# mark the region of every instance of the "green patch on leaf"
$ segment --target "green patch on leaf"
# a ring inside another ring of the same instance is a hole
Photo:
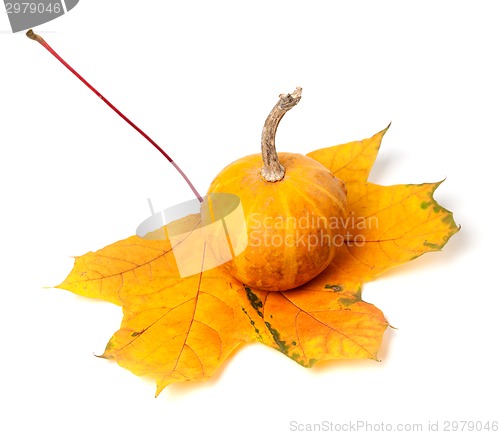
[[[343,289],[341,285],[335,284],[326,284],[325,287],[325,289],[330,289],[334,291],[332,292],[339,292]]]
[[[273,338],[273,339],[277,345],[279,350],[286,355],[288,355],[289,347],[284,340],[281,340],[279,332],[275,329],[273,328],[269,322],[265,322],[265,324],[267,328],[271,334]]]
[[[434,243],[428,242],[427,240],[425,241],[424,241],[423,245],[432,249],[437,250],[441,249],[441,245],[439,245]]]
[[[251,305],[256,311],[259,316],[259,317],[263,318],[263,314],[260,310],[263,306],[262,302],[255,293],[254,294],[250,288],[245,286],[245,290],[249,301]]]
[[[291,356],[290,354],[290,358],[299,364],[303,366],[305,366],[305,362],[304,361],[301,357],[301,356],[298,352],[294,352]]]
[[[354,304],[362,301],[361,296],[361,288],[358,288],[358,290],[354,295],[350,295],[346,297],[338,298],[338,302],[345,307],[349,307]]]

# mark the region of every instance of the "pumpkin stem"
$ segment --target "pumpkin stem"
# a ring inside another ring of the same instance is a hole
[[[290,94],[281,94],[277,103],[273,108],[266,120],[262,133],[261,141],[262,155],[264,165],[260,173],[267,182],[274,182],[282,180],[285,174],[285,170],[279,161],[275,145],[275,138],[278,125],[285,113],[293,107],[300,101],[301,97],[302,88],[298,87]]]

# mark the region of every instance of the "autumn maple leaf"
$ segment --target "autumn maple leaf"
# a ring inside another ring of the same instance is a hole
[[[433,193],[440,183],[409,185],[381,186],[368,182],[369,173],[375,161],[385,129],[368,139],[313,151],[308,155],[332,171],[334,175],[345,182],[348,193],[348,217],[345,230],[348,235],[329,267],[312,281],[295,289],[281,292],[256,290],[237,281],[220,266],[182,279],[179,274],[172,246],[167,236],[159,240],[134,236],[76,258],[73,270],[59,287],[84,296],[106,300],[123,307],[123,320],[120,328],[110,339],[102,357],[115,361],[137,375],[156,379],[158,394],[172,382],[208,379],[238,346],[251,342],[260,342],[278,350],[307,368],[322,360],[364,358],[375,359],[388,324],[381,310],[361,299],[362,283],[369,281],[389,268],[404,263],[430,251],[440,250],[458,229],[450,212],[439,205],[433,198]],[[201,224],[200,214],[192,214],[167,225],[165,235],[173,226],[187,236],[180,243],[190,244]]]
[[[144,237],[134,236],[76,258],[73,270],[59,287],[84,296],[106,300],[122,306],[124,315],[120,329],[110,339],[102,357],[113,360],[138,375],[156,379],[158,395],[170,383],[209,378],[239,345],[256,341],[277,349],[306,368],[321,360],[363,358],[376,359],[383,335],[388,325],[381,310],[361,299],[362,284],[391,268],[430,251],[440,250],[458,229],[450,212],[441,207],[433,198],[433,193],[440,183],[409,185],[381,186],[368,182],[369,173],[375,161],[385,129],[369,139],[313,151],[307,155],[330,170],[347,188],[347,217],[340,228],[341,242],[331,263],[315,278],[303,285],[286,291],[268,291],[258,290],[236,280],[222,267],[205,267],[207,243],[198,230],[205,228],[200,213],[184,216]],[[274,145],[276,127],[284,113],[300,101],[301,88],[290,94],[283,94],[266,121],[263,132],[263,155],[265,167],[258,173],[268,182],[280,182],[285,172],[278,159]],[[202,198],[187,177],[169,156],[148,136],[88,83],[48,45],[44,39],[30,30],[26,35],[41,44],[82,81],[103,101],[165,156],[183,177],[201,202]],[[321,189],[343,210],[345,195],[337,179],[338,197],[321,185]],[[183,251],[182,262],[194,266],[194,273],[180,273],[175,251]]]

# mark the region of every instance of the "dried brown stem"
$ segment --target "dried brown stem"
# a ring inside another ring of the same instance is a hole
[[[293,107],[300,101],[301,97],[302,88],[298,87],[290,94],[281,94],[277,103],[273,108],[266,120],[262,133],[261,143],[262,151],[262,156],[264,165],[260,173],[267,182],[276,182],[282,180],[285,174],[285,170],[279,161],[275,145],[275,138],[278,125],[285,113]]]

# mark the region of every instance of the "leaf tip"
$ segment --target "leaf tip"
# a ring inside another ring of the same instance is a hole
[[[384,129],[379,132],[383,137],[387,131],[388,131],[392,124],[392,121],[390,121],[388,125]]]
[[[168,384],[161,383],[158,381],[156,385],[155,398],[157,398],[160,394],[168,385]]]
[[[372,136],[371,141],[374,141],[375,149],[378,150],[380,149],[380,146],[383,138],[390,127],[392,123],[392,120],[386,127],[377,133]]]
[[[382,139],[389,129],[391,127],[392,121],[385,127],[385,128],[373,135],[372,139],[379,137],[379,140],[378,147],[380,147],[380,144]]]
[[[99,355],[98,355],[94,353],[93,355],[97,358],[109,360],[113,360],[115,358],[111,355],[107,355],[105,351],[103,354]]]

